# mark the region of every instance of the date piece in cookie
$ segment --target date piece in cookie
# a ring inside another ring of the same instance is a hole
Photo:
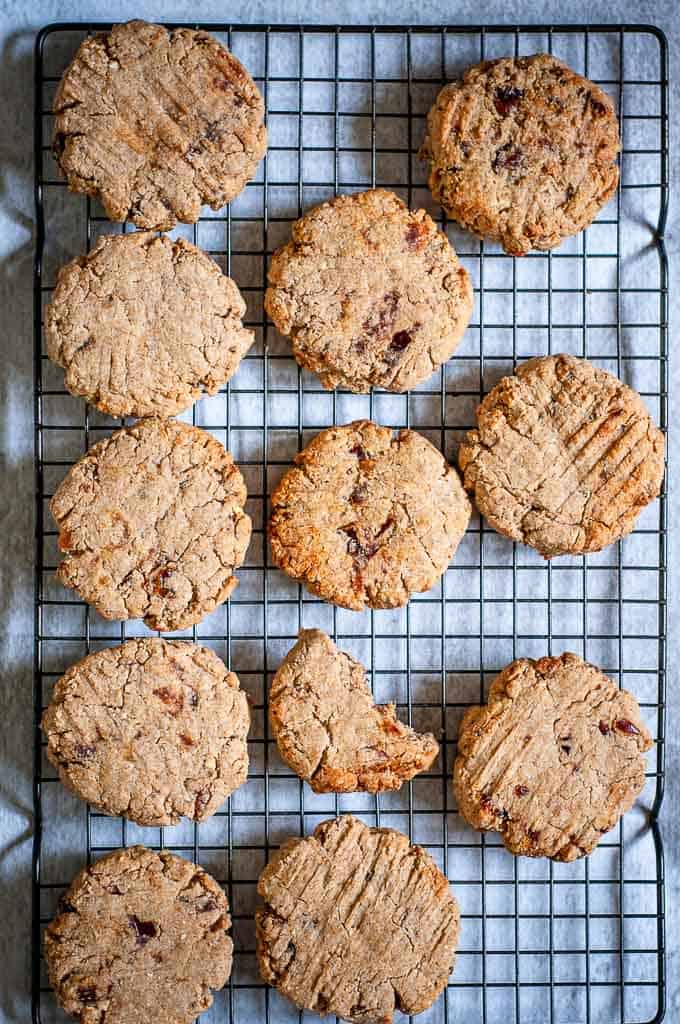
[[[304,583],[312,592],[333,603],[353,610],[396,607],[406,604],[412,592],[428,590],[445,571],[469,522],[470,505],[457,472],[431,443],[413,430],[392,431],[365,420],[322,430],[296,458],[294,467],[286,473],[273,494],[269,531],[273,561],[290,576]]]
[[[300,365],[318,374],[325,388],[343,387],[355,392],[367,392],[374,386],[401,393],[427,379],[455,350],[471,316],[473,302],[472,283],[447,239],[424,210],[410,211],[393,192],[379,189],[340,196],[310,211],[293,225],[291,241],[274,253],[269,272],[269,286],[264,300],[267,312],[282,333],[291,336],[293,352]]]
[[[64,556],[56,572],[60,583],[73,588],[106,619],[142,618],[150,628],[166,631],[186,628],[196,623],[225,600],[238,584],[233,572],[243,561],[251,533],[251,522],[243,508],[246,498],[245,483],[229,452],[206,431],[174,420],[150,418],[117,432],[91,448],[68,473],[49,504],[59,530],[58,546]]]
[[[470,491],[480,512],[499,533],[537,549],[545,558],[597,551],[630,533],[641,510],[659,494],[664,474],[664,440],[662,432],[654,425],[640,396],[617,378],[582,359],[564,354],[533,359],[519,367],[514,375],[503,378],[483,400],[477,411],[477,429],[469,432],[458,454],[465,487]]]
[[[461,722],[452,785],[461,814],[475,829],[499,831],[506,847],[514,854],[549,857],[558,861],[570,861],[592,852],[603,834],[609,831],[632,805],[645,784],[645,753],[654,744],[641,718],[639,706],[631,694],[620,689],[599,670],[570,652],[557,657],[517,660],[504,669],[491,686],[486,706],[468,708]]]
[[[614,194],[620,177],[616,160],[620,148],[618,124],[612,100],[604,91],[550,55],[543,55],[487,61],[468,69],[463,78],[444,87],[430,111],[421,156],[430,164],[429,187],[449,215],[478,236],[499,241],[508,254],[521,255],[532,249],[548,250],[585,228]]]
[[[274,676],[269,699],[270,722],[283,760],[318,793],[364,791],[373,793],[400,788],[403,783],[430,766],[437,755],[439,746],[432,734],[419,734],[397,719],[395,705],[374,705],[362,665],[336,647],[330,638],[320,630],[304,630]]]
[[[183,28],[171,30],[141,21],[132,21],[84,40],[63,76],[54,100],[55,128],[53,147],[55,158],[71,189],[100,199],[111,221],[130,219],[140,228],[169,230],[178,222],[196,222],[204,202],[217,210],[241,192],[267,149],[263,98],[242,64],[208,33]]]
[[[116,417],[170,416],[188,409],[202,393],[213,394],[234,374],[255,336],[241,324],[246,307],[238,289],[209,256],[188,242],[143,232],[102,236],[87,256],[74,259],[60,270],[56,287],[45,315],[45,333],[48,356],[66,370],[66,385],[71,394],[80,395],[103,412]]]
[[[224,986],[231,972],[233,943],[227,932],[231,924],[226,896],[218,883],[200,867],[166,851],[155,852],[140,846],[114,851],[80,872],[60,902],[60,911],[45,931],[44,948],[49,977],[61,1008],[84,1024],[190,1024],[214,1002],[212,992]]]
[[[258,890],[266,906],[256,914],[257,954],[263,978],[301,1008],[337,1016],[354,1024],[391,1024],[395,1010],[412,1015],[429,1008],[446,985],[453,967],[459,932],[459,911],[446,879],[423,848],[411,844],[405,835],[390,829],[370,828],[349,815],[319,824],[312,837],[291,839],[278,851],[260,877]]]
[[[177,823],[182,816],[202,822],[216,811],[231,792],[247,780],[248,759],[246,740],[250,719],[247,700],[237,678],[211,650],[197,645],[157,638],[130,639],[119,646],[93,653],[73,666],[56,683],[52,699],[43,716],[42,729],[48,740],[47,755],[65,785],[90,804],[110,815],[122,815],[141,825],[157,826]]]

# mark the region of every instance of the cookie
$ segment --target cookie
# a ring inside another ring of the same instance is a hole
[[[581,359],[563,354],[530,360],[496,385],[477,408],[477,429],[469,432],[459,451],[459,465],[479,511],[499,533],[537,549],[546,558],[597,551],[630,533],[641,509],[659,495],[664,473],[664,437],[651,419],[640,396],[610,374]]]
[[[273,494],[269,532],[273,562],[324,600],[354,610],[404,606],[413,592],[428,590],[443,574],[466,529],[470,515],[470,506],[457,473],[430,442],[413,430],[392,431],[365,420],[323,430],[295,459],[295,466],[286,473]]]
[[[195,223],[205,202],[216,211],[240,193],[253,174],[266,149],[263,100],[252,79],[240,62],[208,33],[181,28],[168,31],[164,27],[135,20],[84,40],[61,80],[54,101],[55,124],[53,146],[55,159],[71,190],[99,198],[112,221],[132,220],[138,227],[169,231],[178,221]]]
[[[210,649],[185,642],[150,638],[128,640],[119,646],[95,652],[68,669],[55,685],[54,693],[41,722],[47,741],[47,755],[66,787],[100,811],[113,815],[123,815],[140,825],[155,826],[174,824],[183,816],[200,822],[213,815],[232,791],[247,780],[248,761],[246,740],[250,719],[247,700],[237,678]]]
[[[60,902],[60,912],[45,931],[44,948],[49,977],[61,1008],[84,1024],[189,1024],[213,1002],[212,991],[223,987],[231,972],[233,944],[227,933],[231,923],[226,896],[217,882],[204,869],[164,850],[156,852],[139,846],[115,851],[80,872]]]
[[[458,737],[458,754],[454,765],[453,786],[460,813],[475,829],[499,831],[506,847],[514,854],[549,857],[557,861],[571,861],[592,851],[600,839],[631,806],[645,784],[645,753],[654,744],[641,718],[638,705],[632,694],[618,689],[606,675],[574,654],[566,653],[558,657],[514,660],[492,683],[486,706],[469,708],[463,716]]]
[[[438,754],[439,746],[432,734],[419,734],[397,719],[395,704],[374,705],[362,664],[337,648],[330,638],[320,630],[302,630],[298,640],[274,676],[269,699],[269,713],[273,733],[283,760],[318,793],[366,791],[372,793],[400,788],[402,784],[430,766]]]
[[[370,828],[349,815],[319,824],[312,837],[290,840],[280,849],[262,873],[257,888],[266,905],[256,913],[257,953],[262,977],[300,1008],[340,1017],[355,1024],[391,1024],[395,1010],[415,1015],[431,1005],[446,985],[453,966],[459,931],[459,911],[446,879],[423,848],[409,843],[407,836],[390,829]]]
[[[103,412],[116,417],[170,416],[188,409],[202,393],[214,394],[235,372],[254,339],[253,331],[244,329],[242,320],[246,307],[238,289],[210,257],[187,241],[140,232],[130,234],[102,236],[87,256],[74,259],[60,270],[55,290],[45,314],[45,334],[48,357],[66,370],[66,386],[73,395],[80,395]]]
[[[325,389],[341,386],[355,392],[367,392],[374,386],[401,393],[426,380],[455,350],[472,314],[473,296],[471,282],[449,242],[424,210],[410,211],[394,193],[379,189],[339,197],[310,211],[293,225],[292,240],[273,254],[264,306],[281,333],[291,336],[294,356],[300,365],[318,374]]]
[[[206,431],[174,420],[150,418],[118,431],[90,449],[68,473],[49,504],[59,531],[58,546],[64,556],[56,572],[61,584],[73,588],[106,619],[142,618],[150,628],[165,631],[188,628],[224,602],[238,583],[232,571],[242,564],[251,534],[251,521],[243,509],[247,495],[244,481],[229,452]]]
[[[429,186],[434,197],[455,220],[480,237],[499,241],[508,254],[521,255],[532,249],[548,250],[587,227],[616,191],[619,175],[616,159],[620,148],[618,124],[612,100],[603,90],[548,54],[488,61],[467,69],[462,79],[443,88],[429,113],[421,157],[429,162]]]

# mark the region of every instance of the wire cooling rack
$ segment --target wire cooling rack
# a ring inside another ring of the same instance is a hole
[[[289,835],[309,834],[319,821],[350,809],[368,821],[398,828],[427,848],[449,878],[462,907],[462,938],[456,969],[443,996],[420,1020],[574,1024],[662,1020],[665,1002],[663,853],[657,818],[663,792],[666,589],[666,518],[664,498],[644,511],[632,536],[599,554],[544,562],[529,549],[513,545],[474,519],[442,583],[403,609],[357,614],[323,604],[283,576],[266,557],[267,496],[297,451],[322,427],[360,417],[421,430],[453,460],[460,435],[473,424],[475,405],[522,358],[562,350],[586,356],[639,389],[663,429],[667,420],[667,263],[663,239],[668,195],[667,46],[662,32],[641,26],[367,28],[207,25],[250,69],[266,99],[270,146],[256,178],[228,208],[177,231],[208,251],[238,283],[248,302],[248,322],[256,331],[255,346],[223,393],[198,403],[187,419],[212,431],[234,454],[247,480],[254,535],[235,597],[184,636],[215,648],[238,674],[252,702],[249,779],[214,818],[201,825],[148,830],[94,813],[64,791],[44,757],[38,722],[56,677],[85,653],[147,631],[137,622],[107,623],[54,581],[55,529],[45,504],[73,461],[116,425],[64,391],[63,375],[46,360],[42,340],[42,311],[61,263],[88,249],[100,234],[122,230],[106,220],[99,205],[67,191],[51,159],[51,104],[58,79],[82,38],[105,25],[55,25],[42,30],[37,40],[36,107],[35,420],[37,528],[35,632],[35,787],[33,1020],[64,1021],[47,983],[40,953],[41,931],[77,869],[109,849],[136,842],[170,848],[203,864],[228,888],[236,951],[232,977],[202,1021],[275,1022],[303,1019],[293,1007],[260,982],[255,960],[253,916],[257,876],[276,846]],[[441,221],[474,281],[476,305],[471,327],[448,365],[408,395],[328,393],[291,359],[289,345],[266,320],[262,303],[268,258],[304,209],[333,195],[378,184],[393,188],[413,207],[424,206]],[[479,702],[495,673],[514,657],[558,654],[567,648],[587,657],[636,694],[657,742],[641,801],[589,858],[567,865],[510,856],[493,833],[482,837],[464,825],[456,811],[449,783],[458,721],[466,705]],[[623,142],[621,183],[617,195],[589,229],[552,252],[515,259],[445,222],[426,189],[424,168],[416,160],[426,112],[441,85],[479,59],[549,50],[601,84],[618,104]],[[393,795],[317,797],[283,766],[269,732],[266,711],[268,682],[302,625],[322,627],[369,668],[377,701],[397,700],[402,718],[441,735],[441,762]]]

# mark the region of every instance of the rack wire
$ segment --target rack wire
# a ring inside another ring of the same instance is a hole
[[[254,535],[235,596],[184,637],[213,647],[239,676],[252,704],[249,780],[208,823],[149,830],[93,812],[64,791],[46,760],[38,722],[56,677],[84,653],[148,632],[139,622],[107,623],[55,582],[55,528],[45,504],[72,462],[116,424],[64,391],[63,376],[44,355],[41,318],[60,264],[91,247],[99,234],[117,231],[96,203],[68,192],[50,156],[52,97],[60,76],[82,38],[109,25],[65,24],[46,27],[37,38],[35,92],[35,360],[36,532],[33,1021],[64,1021],[45,978],[40,934],[77,869],[110,849],[136,842],[172,849],[206,866],[228,889],[236,952],[231,980],[201,1021],[287,1021],[305,1018],[259,980],[254,954],[255,883],[270,854],[287,836],[309,834],[320,820],[351,810],[368,822],[397,827],[427,848],[446,873],[462,906],[462,938],[456,969],[442,998],[420,1020],[620,1023],[662,1020],[665,1007],[663,847],[657,819],[663,795],[667,538],[665,496],[643,513],[632,536],[599,554],[543,562],[529,549],[513,545],[474,519],[442,583],[401,609],[360,614],[328,606],[285,578],[268,560],[264,528],[268,494],[297,451],[322,427],[364,416],[422,431],[451,459],[482,395],[524,357],[562,350],[588,357],[641,391],[662,430],[667,426],[667,261],[664,238],[668,198],[668,51],[662,32],[646,26],[371,27],[205,25],[245,63],[265,96],[270,146],[256,178],[228,208],[175,231],[210,252],[243,291],[257,343],[221,394],[198,403],[186,419],[212,431],[232,451],[247,480]],[[425,206],[443,225],[476,285],[474,318],[458,351],[445,367],[409,395],[328,393],[292,360],[288,343],[268,323],[262,305],[268,259],[302,211],[334,194],[376,185],[394,188],[412,207]],[[449,782],[458,721],[466,706],[481,701],[494,674],[513,658],[557,653],[574,649],[634,692],[657,742],[640,802],[589,858],[567,865],[510,856],[494,834],[479,836],[457,814]],[[429,195],[417,156],[427,110],[442,84],[482,58],[550,51],[605,87],[618,106],[622,132],[621,182],[616,197],[587,230],[555,251],[514,259],[447,223]],[[441,761],[393,795],[316,796],[281,763],[267,723],[267,683],[301,627],[322,627],[369,668],[376,700],[396,700],[402,718],[441,735]]]

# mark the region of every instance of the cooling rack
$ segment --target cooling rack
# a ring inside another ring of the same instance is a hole
[[[666,497],[645,510],[632,536],[599,554],[543,561],[531,550],[513,545],[474,519],[442,583],[403,609],[358,614],[323,604],[286,578],[268,560],[264,531],[269,493],[297,451],[322,427],[368,415],[383,424],[420,429],[451,459],[482,395],[519,360],[562,350],[589,358],[640,390],[660,427],[667,429],[667,258],[663,240],[668,198],[667,44],[660,30],[642,26],[369,27],[205,25],[245,63],[265,96],[270,146],[256,178],[228,208],[175,231],[208,251],[243,290],[257,342],[223,392],[198,403],[187,419],[212,431],[232,451],[247,480],[254,535],[235,596],[185,636],[214,648],[238,674],[252,704],[249,781],[207,823],[148,830],[93,812],[64,791],[45,759],[38,723],[56,677],[84,653],[148,631],[137,622],[107,623],[54,581],[57,552],[47,501],[71,463],[117,424],[65,393],[62,374],[45,359],[41,316],[61,263],[88,249],[101,233],[130,229],[109,223],[96,203],[68,192],[51,159],[51,104],[58,79],[83,37],[107,25],[67,24],[45,27],[37,39],[35,91],[35,366],[36,534],[33,1021],[63,1021],[46,979],[40,951],[42,930],[76,870],[109,849],[136,842],[172,849],[205,865],[227,888],[234,921],[235,958],[232,978],[201,1022],[291,1021],[305,1018],[259,980],[254,952],[255,883],[270,854],[286,836],[309,834],[320,820],[351,810],[369,823],[397,827],[428,849],[452,883],[462,910],[461,949],[446,992],[419,1020],[544,1023],[661,1021],[665,1005],[663,848],[657,818],[663,794],[666,601]],[[291,360],[289,345],[267,321],[262,304],[268,259],[302,211],[332,195],[377,185],[392,188],[413,207],[424,206],[441,222],[475,282],[473,321],[458,351],[443,369],[408,395],[327,393]],[[459,718],[467,705],[479,702],[495,673],[514,657],[558,654],[567,648],[583,655],[635,693],[658,745],[649,756],[647,785],[637,806],[588,858],[567,866],[508,855],[493,834],[481,836],[465,826],[456,811],[449,782]],[[482,58],[550,51],[605,87],[618,106],[623,142],[620,190],[591,227],[553,252],[514,259],[447,223],[429,196],[417,154],[428,108],[442,84]],[[268,681],[302,625],[322,627],[369,668],[376,700],[397,702],[403,719],[441,735],[441,761],[393,795],[316,796],[283,766],[269,732],[266,710]]]

